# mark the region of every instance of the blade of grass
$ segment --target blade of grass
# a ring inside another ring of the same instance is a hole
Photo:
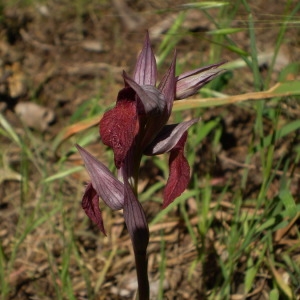
[[[49,183],[54,181],[57,180],[63,179],[63,178],[68,176],[74,173],[82,171],[85,168],[82,166],[77,166],[63,171],[61,171],[55,174],[48,177],[43,180],[43,183]]]
[[[23,145],[19,137],[13,129],[12,127],[3,115],[0,112],[0,123],[2,126],[6,131],[11,140],[13,141],[21,148]]]
[[[284,279],[283,279],[281,274],[277,271],[271,260],[268,261],[269,267],[275,280],[278,285],[278,286],[284,293],[288,298],[289,299],[294,299],[292,291],[290,287],[285,283]]]
[[[261,247],[264,247],[260,250],[259,255],[257,261],[254,262],[250,254],[248,261],[247,262],[247,268],[245,276],[245,293],[249,293],[253,286],[254,281],[261,266],[265,259],[265,255],[267,250],[267,243],[266,243]]]
[[[217,8],[229,5],[229,2],[215,1],[202,1],[200,2],[188,3],[180,5],[184,8],[193,9],[207,10],[205,9]]]
[[[159,49],[158,50],[159,55],[158,53],[157,65],[159,69],[160,67],[165,60],[166,58],[169,54],[174,49],[176,44],[179,42],[183,35],[179,35],[178,32],[180,27],[185,19],[186,14],[183,10],[183,12],[180,12],[176,19],[174,23],[168,31],[160,45]]]
[[[254,92],[238,95],[216,98],[191,99],[182,100],[174,102],[173,112],[182,111],[182,110],[216,106],[232,104],[250,100],[261,100],[270,98],[291,96],[294,95],[300,95],[300,81],[296,80],[297,81],[292,81],[288,82],[278,83],[268,90],[260,92]]]
[[[243,28],[220,28],[222,29],[217,29],[208,31],[207,34],[212,35],[226,35],[235,33],[245,31],[245,29]]]
[[[292,11],[292,12],[287,13],[293,1],[289,0],[287,2],[286,0],[285,14],[284,19],[277,38],[273,56],[271,61],[266,80],[266,86],[268,87],[271,80],[271,76],[273,72],[275,63],[281,46],[283,43],[284,36],[288,25],[290,21],[294,16],[300,9],[300,2],[298,2]]]
[[[242,0],[242,4],[243,3],[245,8],[249,15],[248,16],[248,21],[250,40],[250,44],[252,63],[252,69],[254,80],[254,87],[256,91],[263,89],[263,81],[260,74],[259,69],[258,58],[257,60],[258,55],[257,51],[256,42],[255,28],[252,14],[251,9],[246,0]]]
[[[105,279],[105,277],[108,271],[112,264],[114,257],[116,256],[117,250],[118,249],[117,246],[114,246],[111,251],[99,276],[97,281],[95,285],[95,294],[98,294],[103,283],[104,283]]]
[[[150,221],[149,226],[155,225],[157,223],[163,220],[164,217],[174,208],[182,202],[183,202],[189,198],[196,195],[197,193],[197,191],[187,191],[184,193],[179,197],[174,200],[176,201],[174,201],[163,210],[162,210],[154,217],[152,221]]]

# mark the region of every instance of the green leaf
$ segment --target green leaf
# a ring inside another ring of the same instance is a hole
[[[279,300],[279,290],[276,288],[272,290],[271,291],[269,295],[269,299],[272,300]]]
[[[297,210],[294,198],[293,197],[289,190],[285,189],[283,190],[281,190],[279,194],[279,197],[284,205],[285,208],[290,216],[290,217],[294,217],[297,213]]]
[[[248,56],[249,54],[249,53],[236,46],[232,45],[222,45],[226,48],[232,52],[233,52],[239,55],[244,56]]]
[[[293,81],[289,81],[283,82],[280,84],[278,84],[271,89],[270,90],[272,93],[277,94],[281,96],[286,95],[286,96],[295,95],[299,95],[300,93],[300,82],[299,80],[295,80]]]

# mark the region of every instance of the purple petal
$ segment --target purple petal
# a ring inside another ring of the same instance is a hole
[[[123,212],[124,213],[124,217],[128,231],[130,235],[135,252],[141,253],[146,252],[147,247],[149,242],[149,231],[147,222],[145,214],[143,209],[140,203],[136,198],[133,192],[128,183],[124,183],[124,190],[125,196]]]
[[[92,185],[96,192],[109,207],[114,210],[122,209],[124,204],[124,198],[123,194],[124,190],[124,185],[119,180],[118,181],[105,165],[100,162],[86,150],[78,145],[76,146],[85,164],[87,170],[91,178]]]
[[[155,57],[154,55],[150,44],[149,35],[148,30],[147,32],[143,48],[138,58],[135,69],[134,73],[134,77],[133,77],[136,82],[141,85],[153,85],[153,87],[156,83],[157,73],[157,69]]]
[[[213,79],[218,75],[224,71],[223,69],[216,69],[221,65],[225,63],[223,62],[219,63],[210,65],[190,71],[186,72],[182,74],[176,78],[176,99],[178,100],[183,99],[195,94],[201,87],[209,82]]]
[[[144,85],[142,86],[137,83],[132,79],[124,72],[123,71],[123,76],[126,84],[128,84],[136,93],[140,99],[142,104],[143,109],[144,111],[143,112],[147,114],[151,112],[156,113],[161,113],[163,112],[166,105],[166,101],[165,98],[161,92],[153,86],[149,85]]]
[[[171,113],[172,108],[174,99],[175,91],[175,70],[176,54],[175,52],[173,61],[168,71],[165,75],[162,81],[159,86],[159,92],[155,87],[149,86],[139,86],[131,80],[125,75],[124,79],[136,92],[141,100],[144,110],[148,115],[151,110],[151,115],[148,116],[147,121],[145,127],[145,132],[141,144],[141,148],[144,149],[154,138],[167,122]],[[147,96],[144,95],[146,92]]]
[[[99,207],[99,197],[95,189],[93,187],[91,182],[87,186],[82,199],[82,207],[84,210],[87,216],[99,227],[100,231],[106,235],[105,229],[104,228],[102,216],[101,211]]]
[[[143,154],[150,155],[156,155],[168,152],[176,146],[182,136],[187,130],[188,128],[199,121],[199,118],[195,119],[193,119],[189,121],[183,122],[178,124],[166,125],[146,149]]]
[[[158,87],[161,92],[162,92],[166,99],[167,103],[168,116],[170,116],[173,105],[173,103],[175,95],[175,91],[176,81],[175,75],[176,57],[176,51],[174,54],[173,60],[167,72],[164,76]]]

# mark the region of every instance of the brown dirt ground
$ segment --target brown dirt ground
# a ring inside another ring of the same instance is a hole
[[[49,164],[46,168],[55,174],[58,159],[51,150],[51,143],[58,133],[70,123],[70,119],[77,107],[85,101],[94,97],[99,98],[100,106],[105,107],[115,101],[117,92],[122,84],[121,69],[132,71],[137,53],[140,49],[146,29],[150,29],[154,50],[158,47],[167,28],[164,22],[180,11],[176,7],[185,1],[137,1],[129,1],[124,9],[124,1],[90,1],[85,7],[54,1],[29,7],[5,7],[0,22],[0,109],[19,135],[24,135],[24,129],[16,113],[16,108],[19,103],[35,102],[56,115],[54,122],[51,116],[43,122],[38,118],[34,132],[38,140],[38,150]],[[57,286],[61,284],[56,272],[61,269],[62,255],[66,240],[71,240],[76,244],[81,262],[86,269],[93,287],[106,263],[107,255],[118,247],[118,251],[102,285],[100,292],[94,299],[129,299],[136,287],[134,266],[128,239],[121,214],[104,211],[109,237],[105,238],[89,223],[80,208],[80,197],[87,174],[74,175],[53,186],[52,196],[57,190],[64,194],[66,201],[63,213],[77,216],[72,238],[60,235],[65,225],[62,216],[57,216],[57,233],[46,227],[36,229],[27,236],[18,253],[15,265],[9,277],[13,289],[8,299],[55,299],[55,277]],[[223,132],[219,149],[214,149],[209,136],[197,150],[200,158],[195,164],[194,169],[204,181],[204,175],[210,174],[212,185],[220,186],[229,179],[232,183],[221,204],[223,211],[216,215],[215,223],[229,227],[233,206],[230,200],[239,186],[243,169],[249,168],[249,178],[242,197],[255,200],[262,181],[258,157],[254,157],[248,165],[244,164],[249,144],[253,138],[255,114],[250,105],[245,104],[207,109],[202,118],[207,121],[219,116],[222,120]],[[216,275],[219,271],[216,256],[224,254],[224,245],[220,244],[216,232],[209,230],[205,247],[208,252],[204,275],[202,268],[198,267],[191,271],[190,267],[197,254],[180,216],[173,212],[164,223],[151,228],[151,239],[149,247],[149,263],[150,277],[154,290],[158,279],[158,269],[160,258],[160,230],[165,229],[167,263],[165,299],[205,299],[203,292],[209,290]],[[185,35],[178,44],[178,61],[185,61],[188,69],[190,60],[195,65],[209,60],[210,44],[204,32],[214,27],[200,11],[191,11],[183,25]],[[10,257],[18,218],[18,209],[20,205],[20,185],[18,181],[7,178],[0,184],[0,236],[5,256]],[[284,8],[284,1],[276,1],[276,5],[269,5],[271,1],[256,1],[252,8],[256,26],[258,50],[264,53],[273,53],[279,26],[275,25]],[[288,30],[272,80],[276,82],[279,70],[287,64],[300,59],[300,27],[292,26]],[[229,94],[236,94],[254,91],[251,72],[246,68],[237,69],[222,92]],[[72,275],[72,286],[77,299],[87,299],[88,291],[76,257],[73,253],[69,270]],[[33,209],[38,197],[44,192],[32,166],[26,209]],[[21,150],[2,137],[0,146],[8,148],[5,158],[14,170],[19,170],[21,163]],[[299,134],[289,137],[276,148],[274,166],[279,159],[292,159],[289,149],[299,141]],[[282,101],[282,123],[299,118],[299,107],[293,98]],[[291,192],[299,200],[300,167],[291,163]],[[249,37],[246,31],[235,35],[236,43],[245,50],[249,50]],[[232,286],[232,294],[238,297],[241,288],[237,277],[243,273],[245,266],[241,262]],[[147,162],[143,170],[155,182],[161,176],[151,162]],[[281,173],[277,173],[268,194],[270,199],[277,195]],[[144,204],[150,221],[160,209],[159,204]],[[247,13],[241,9],[233,25],[244,27]],[[191,198],[188,203],[192,225],[199,221],[193,210],[195,204]],[[89,147],[99,158],[104,150],[97,141]],[[222,58],[231,61],[239,57],[223,49]],[[268,285],[262,290],[253,299],[267,299]],[[295,238],[292,231],[280,247],[288,247]],[[71,166],[79,163],[78,156],[65,162]],[[265,119],[265,132],[272,132],[272,125]],[[256,279],[256,288],[265,283],[264,277]],[[47,251],[51,252],[55,260],[50,267]],[[268,66],[267,61],[261,63],[263,73]],[[214,204],[219,195],[217,191],[212,195]],[[142,179],[141,185],[148,185]]]

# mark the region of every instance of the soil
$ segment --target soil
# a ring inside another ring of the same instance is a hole
[[[180,12],[180,5],[186,1],[125,1],[121,0],[74,2],[52,0],[26,6],[12,5],[2,7],[0,25],[0,110],[20,137],[31,135],[36,143],[30,146],[32,153],[46,161],[45,172],[55,174],[59,169],[61,156],[65,157],[65,165],[72,167],[82,164],[80,158],[67,148],[76,142],[76,137],[65,139],[58,152],[53,150],[53,144],[58,135],[68,126],[89,117],[89,112],[82,112],[81,107],[91,99],[96,99],[98,111],[103,111],[115,101],[118,91],[122,86],[122,69],[131,73],[148,28],[153,46],[156,53],[171,25]],[[68,270],[72,279],[72,288],[76,299],[132,299],[136,289],[135,272],[129,241],[120,212],[103,211],[110,236],[105,239],[87,219],[80,207],[80,198],[88,177],[85,172],[77,173],[51,185],[52,191],[44,191],[35,163],[27,162],[30,182],[24,184],[20,179],[20,170],[24,170],[22,149],[1,134],[3,162],[0,172],[0,237],[2,241],[0,259],[11,257],[15,237],[20,229],[20,208],[28,212],[35,209],[40,196],[47,200],[42,209],[51,209],[51,196],[61,192],[65,200],[62,215],[56,214],[48,226],[36,226],[28,235],[18,250],[15,262],[7,276],[11,286],[11,291],[7,299],[56,299],[62,280],[57,274],[63,270],[64,255],[70,255],[70,264]],[[209,184],[215,187],[212,197],[212,206],[217,203],[223,186],[226,182],[231,182],[221,204],[222,211],[217,212],[214,221],[217,226],[229,226],[235,207],[231,200],[243,183],[242,199],[256,199],[263,181],[259,155],[254,155],[249,163],[245,164],[249,146],[257,141],[254,134],[255,110],[251,103],[210,108],[202,111],[202,119],[206,122],[220,118],[222,133],[219,144],[215,146],[212,133],[195,150],[198,156],[192,170],[201,178],[200,187],[208,184],[205,178],[210,177]],[[219,240],[217,232],[209,228],[205,244],[201,245],[207,256],[202,264],[193,265],[199,250],[195,246],[179,213],[174,212],[162,223],[151,226],[151,238],[149,248],[149,269],[152,292],[158,291],[162,228],[167,242],[165,246],[167,260],[165,280],[165,299],[204,299],[215,283],[214,278],[221,272],[217,257],[226,255],[225,244]],[[176,46],[179,60],[184,71],[209,61],[211,54],[211,37],[206,33],[215,27],[201,10],[189,10],[180,30],[180,39]],[[281,24],[278,20],[285,8],[285,2],[256,1],[252,7],[259,54],[272,55]],[[300,60],[300,29],[295,25],[288,27],[271,79],[270,86],[277,82],[282,70],[291,63]],[[227,78],[220,91],[225,94],[241,94],[255,90],[252,73],[246,66],[227,73]],[[299,130],[276,145],[273,168],[279,164],[278,170],[283,170],[286,162],[296,160],[295,153],[291,151],[299,142]],[[299,119],[299,105],[296,99],[291,97],[279,102],[270,102],[269,106],[278,105],[282,108],[282,115],[279,120],[280,125]],[[151,160],[147,160],[141,171],[141,192],[162,179],[162,174]],[[291,184],[291,194],[299,202],[300,166],[291,162],[287,174]],[[256,280],[252,299],[268,299],[270,273]],[[246,267],[241,260],[232,282],[232,299],[239,299],[243,289],[240,278]],[[97,135],[87,148],[103,161],[107,160],[108,156]],[[274,170],[274,179],[268,191],[267,199],[276,199],[283,173]],[[233,38],[239,47],[246,51],[250,50],[249,34],[247,30],[236,33]],[[234,21],[227,26],[246,28],[248,15],[244,9],[240,8]],[[195,211],[197,204],[193,198],[186,201],[191,224],[196,228],[199,220]],[[156,201],[143,204],[150,222],[162,208]],[[277,244],[278,250],[288,247],[296,241],[294,228]],[[236,54],[221,46],[222,58],[230,62],[240,58]],[[261,74],[265,78],[271,61],[263,58],[260,62]],[[273,133],[274,127],[266,114],[264,121],[265,134]],[[160,68],[161,75],[173,56],[171,51],[166,61]],[[115,252],[109,269],[104,272],[109,255]],[[67,253],[68,243],[74,243],[77,252]],[[285,79],[299,78],[299,74],[289,71]],[[244,185],[242,179],[245,169],[249,170],[248,180]],[[216,18],[223,19],[217,10],[208,10]],[[76,223],[66,224],[66,220],[74,214]],[[104,274],[104,282],[99,282],[99,274]],[[254,206],[252,201],[246,209],[251,210]],[[85,131],[78,130],[77,134],[82,137]],[[299,258],[299,251],[295,251],[294,258]],[[193,112],[187,111],[185,116],[190,117]],[[79,118],[73,117],[80,110]],[[56,223],[56,231],[50,226]],[[66,295],[61,299],[71,299]],[[55,260],[50,263],[49,256]]]

